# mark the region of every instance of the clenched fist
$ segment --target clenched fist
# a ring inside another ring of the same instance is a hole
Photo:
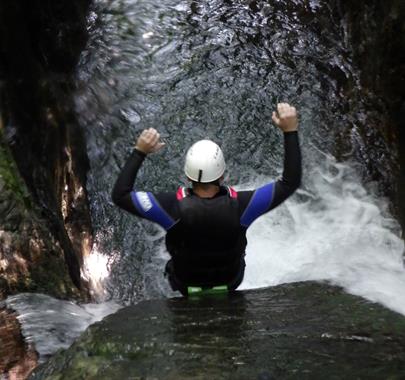
[[[277,112],[275,111],[273,112],[272,117],[273,122],[284,132],[289,132],[298,130],[298,123],[297,112],[295,108],[291,106],[287,103],[279,103],[277,106]]]
[[[147,154],[159,151],[165,144],[159,141],[161,135],[154,128],[151,128],[143,130],[136,143],[135,148],[143,153]]]

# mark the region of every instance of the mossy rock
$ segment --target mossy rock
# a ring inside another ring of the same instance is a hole
[[[26,207],[32,207],[32,204],[28,190],[20,176],[16,165],[6,142],[4,136],[2,129],[0,127],[0,190],[3,195],[6,191],[9,196],[12,195],[14,199],[21,203]]]
[[[405,371],[405,317],[361,298],[347,294],[342,289],[328,285],[308,282],[285,285],[253,291],[240,292],[232,296],[222,295],[191,299],[182,298],[141,302],[137,305],[125,308],[93,325],[68,350],[59,352],[44,365],[35,371],[31,379],[199,379],[343,379],[401,379]]]
[[[79,297],[80,293],[73,284],[69,276],[63,253],[53,237],[47,229],[46,224],[41,218],[39,208],[35,206],[31,196],[23,180],[19,174],[18,169],[0,127],[0,212],[2,216],[0,223],[0,229],[4,231],[0,239],[0,254],[7,263],[5,268],[1,268],[1,274],[0,299],[17,292],[42,292],[57,297]]]

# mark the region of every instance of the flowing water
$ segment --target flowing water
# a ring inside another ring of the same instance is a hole
[[[148,158],[137,182],[137,188],[155,191],[175,188],[185,180],[182,170],[184,153],[193,141],[207,137],[216,141],[223,147],[228,166],[227,181],[242,188],[251,188],[279,176],[282,168],[282,135],[271,123],[271,114],[277,101],[287,101],[296,106],[300,114],[300,132],[304,161],[303,187],[288,202],[257,222],[250,230],[247,254],[247,272],[242,288],[251,288],[300,280],[327,280],[405,313],[405,299],[401,291],[405,283],[402,255],[404,248],[396,222],[390,217],[384,200],[362,185],[362,180],[368,180],[365,160],[355,160],[365,148],[358,122],[367,119],[366,100],[357,95],[347,98],[349,83],[353,83],[351,92],[355,94],[358,72],[352,67],[343,20],[336,20],[337,10],[317,1],[232,2],[228,1],[148,1],[98,2],[98,7],[91,17],[93,37],[82,62],[81,81],[83,88],[78,100],[78,112],[87,131],[91,169],[89,183],[98,254],[108,263],[107,293],[120,301],[130,303],[145,298],[172,295],[161,273],[166,259],[162,231],[150,223],[141,221],[115,208],[110,199],[111,188],[138,134],[143,128],[154,127],[160,131],[167,143],[165,150]],[[376,165],[387,165],[383,154],[376,154]],[[346,160],[337,163],[336,155]],[[381,139],[377,145],[384,147]]]
[[[227,162],[226,181],[243,189],[252,188],[278,177],[282,169],[282,134],[271,124],[271,114],[277,102],[286,100],[298,109],[300,117],[300,135],[304,161],[303,183],[301,189],[284,204],[255,223],[248,233],[247,269],[242,288],[254,288],[294,281],[325,280],[405,314],[405,274],[403,259],[404,244],[399,226],[389,213],[387,204],[368,174],[370,166],[386,167],[385,183],[390,181],[390,162],[396,159],[388,156],[383,141],[375,131],[366,132],[369,142],[363,140],[368,118],[374,111],[367,108],[368,101],[357,84],[359,75],[351,61],[344,20],[338,18],[340,10],[318,0],[238,1],[220,0],[186,1],[128,0],[116,1],[98,0],[88,20],[92,38],[81,60],[78,83],[77,112],[87,135],[91,167],[88,183],[96,241],[87,269],[99,297],[129,304],[143,299],[173,296],[162,274],[168,256],[164,248],[164,231],[152,224],[138,219],[116,208],[112,203],[110,195],[114,183],[141,129],[155,127],[164,137],[167,145],[163,151],[148,157],[138,177],[137,188],[153,191],[174,190],[185,181],[182,168],[185,151],[196,139],[209,138],[222,145]]]
[[[33,342],[39,355],[39,363],[44,362],[59,349],[68,348],[75,339],[90,325],[100,320],[105,316],[119,309],[120,305],[112,301],[96,304],[90,304],[78,305],[73,302],[69,301],[58,300],[46,295],[29,293],[23,293],[14,296],[8,297],[5,303],[8,308],[17,311],[18,315],[18,319],[22,327],[22,332],[27,342]]]

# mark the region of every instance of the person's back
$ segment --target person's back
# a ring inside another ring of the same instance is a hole
[[[178,290],[186,296],[188,287],[211,287],[224,285],[230,290],[235,290],[243,280],[245,263],[246,231],[253,221],[278,205],[291,195],[300,184],[301,174],[301,161],[297,130],[298,125],[295,109],[287,104],[278,104],[278,114],[273,113],[273,120],[285,133],[285,152],[283,177],[278,181],[269,183],[256,190],[237,192],[230,187],[221,186],[225,165],[221,150],[216,144],[208,140],[199,141],[190,148],[186,156],[185,172],[192,184],[192,188],[188,189],[181,187],[175,192],[151,194],[132,190],[136,175],[146,155],[162,148],[164,144],[159,142],[160,137],[156,130],[151,129],[143,131],[137,142],[134,152],[123,169],[114,187],[112,200],[120,207],[138,216],[154,221],[167,230],[166,245],[171,258],[166,267],[166,272],[173,290]]]
[[[171,276],[176,276],[178,284],[187,284],[193,286],[214,286],[220,284],[228,284],[238,277],[241,261],[244,255],[246,245],[245,230],[240,224],[240,214],[239,203],[236,197],[231,197],[226,187],[221,187],[213,198],[202,198],[189,190],[190,194],[178,201],[178,210],[179,222],[166,234],[166,246],[172,257],[173,272]]]

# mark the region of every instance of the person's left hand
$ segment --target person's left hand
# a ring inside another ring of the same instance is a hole
[[[165,143],[159,141],[161,135],[154,128],[150,128],[142,131],[141,135],[138,138],[136,143],[135,148],[145,154],[153,153],[158,151],[164,147]]]

